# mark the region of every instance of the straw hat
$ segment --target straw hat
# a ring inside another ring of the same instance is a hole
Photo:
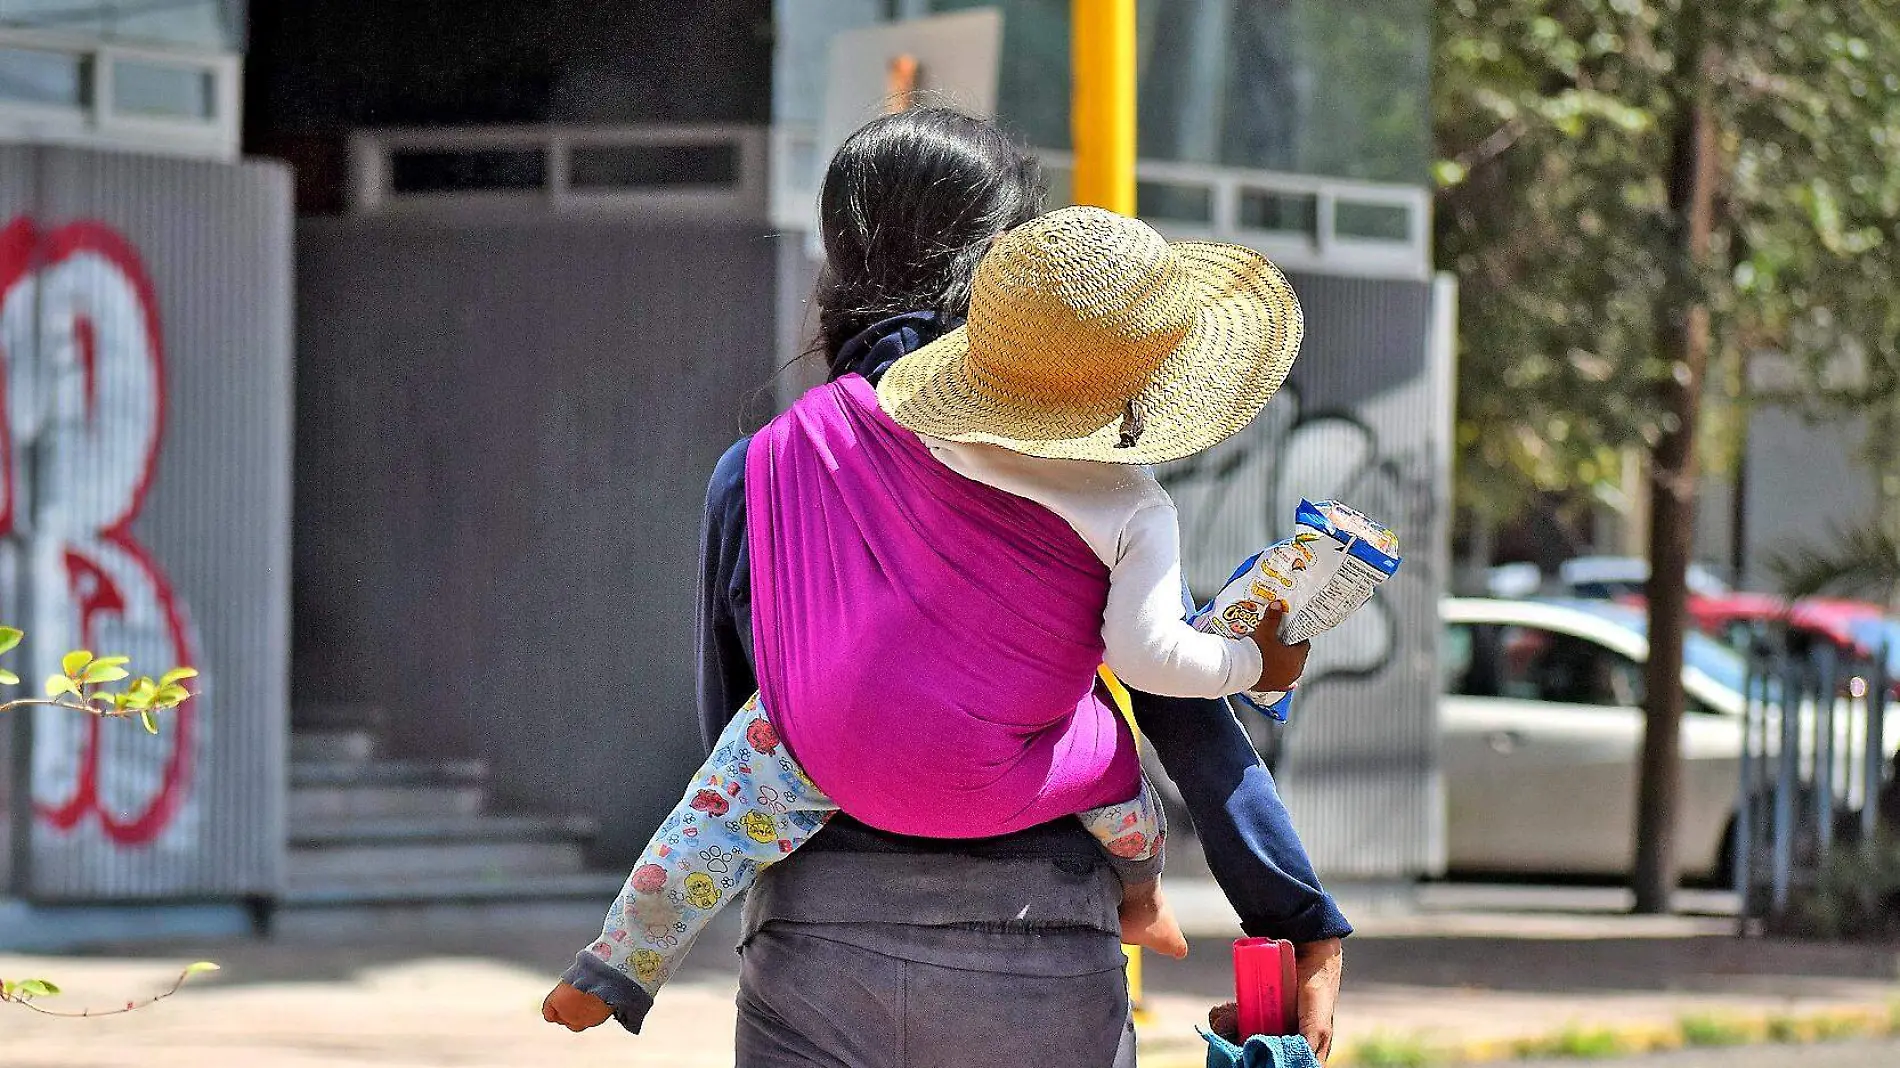
[[[1244,247],[1206,242],[1169,243],[1145,223],[1097,208],[1073,206],[1044,215],[998,238],[977,269],[968,324],[894,363],[879,382],[880,405],[901,425],[938,439],[992,444],[1037,457],[1151,465],[1187,457],[1210,447],[1245,427],[1282,384],[1301,342],[1304,320],[1296,297],[1282,273],[1262,255]]]

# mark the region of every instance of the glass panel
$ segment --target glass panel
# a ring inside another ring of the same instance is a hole
[[[1334,206],[1334,234],[1342,237],[1401,242],[1409,240],[1410,214],[1409,208],[1396,205],[1346,201],[1340,200]]]
[[[190,46],[221,51],[240,51],[244,3],[240,0],[0,0],[0,25],[82,38]]]
[[[1506,697],[1566,704],[1633,707],[1641,702],[1642,669],[1634,662],[1588,640],[1532,627],[1503,627],[1501,639],[1501,690]]]
[[[79,56],[58,52],[0,47],[0,101],[29,104],[83,108],[90,105],[90,84],[87,61]]]
[[[738,147],[728,144],[709,145],[632,145],[575,147],[571,152],[569,185],[576,189],[625,189],[647,187],[709,186],[731,186],[739,180]]]
[[[1070,44],[1069,21],[1071,0],[933,0],[928,7],[936,14],[977,7],[996,7],[1002,11],[1003,23],[997,103],[998,118],[1017,136],[1033,147],[1061,151],[1071,148],[1069,105]]]
[[[547,163],[545,153],[539,149],[493,150],[406,152],[393,153],[391,163],[392,186],[396,193],[473,192],[539,189],[546,185]]]
[[[1139,182],[1137,186],[1137,214],[1150,219],[1212,224],[1212,190],[1207,187],[1155,182]]]
[[[1140,129],[1141,157],[1420,184],[1427,180],[1429,145],[1430,0],[1391,0],[1378,4],[1342,4],[1325,0],[1140,0]]]
[[[1309,194],[1286,194],[1244,190],[1240,194],[1238,209],[1239,225],[1244,228],[1300,234],[1311,236],[1316,235],[1318,214],[1317,197]]]
[[[131,61],[120,61],[113,64],[112,93],[114,111],[124,115],[209,121],[216,117],[216,80],[213,72],[199,67]]]

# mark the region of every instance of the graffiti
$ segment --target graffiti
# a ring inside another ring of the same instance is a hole
[[[1356,414],[1304,413],[1298,392],[1289,386],[1241,433],[1201,455],[1169,467],[1161,475],[1181,514],[1184,574],[1196,597],[1210,596],[1230,576],[1235,564],[1289,533],[1300,498],[1335,497],[1401,532],[1424,532],[1430,513],[1430,474],[1424,457],[1387,454],[1376,431]],[[1367,678],[1379,674],[1393,661],[1399,647],[1398,624],[1389,598],[1380,596],[1314,644],[1305,679],[1310,684],[1329,677]],[[1408,572],[1427,561],[1407,560]]]
[[[192,628],[166,574],[132,530],[153,482],[164,430],[164,366],[161,328],[154,289],[137,251],[110,227],[82,220],[47,232],[23,217],[0,229],[0,419],[0,535],[32,556],[24,567],[38,582],[33,621],[39,633],[67,635],[70,645],[121,652],[140,664],[198,664]],[[86,717],[44,714],[34,722],[32,794],[40,824],[56,833],[71,834],[92,825],[118,847],[152,846],[186,822],[204,711],[199,697],[182,705],[161,739],[134,737]],[[59,650],[42,647],[35,652],[44,671]]]

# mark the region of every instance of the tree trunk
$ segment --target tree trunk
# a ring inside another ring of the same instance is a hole
[[[1677,279],[1661,310],[1658,346],[1675,370],[1661,385],[1663,408],[1670,418],[1651,458],[1650,573],[1647,590],[1649,655],[1646,671],[1646,711],[1638,793],[1633,885],[1637,913],[1668,912],[1679,878],[1676,844],[1681,772],[1680,740],[1685,701],[1682,685],[1683,650],[1687,621],[1687,572],[1693,544],[1698,419],[1710,345],[1709,312],[1693,279],[1707,262],[1714,200],[1716,142],[1713,115],[1698,86],[1691,88],[1676,132],[1670,179],[1671,203],[1683,245],[1677,260]]]

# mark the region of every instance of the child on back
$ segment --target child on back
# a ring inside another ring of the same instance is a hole
[[[547,1019],[580,1030],[614,1015],[631,1030],[712,914],[841,811],[892,833],[944,838],[990,837],[1075,814],[1101,843],[1123,881],[1123,940],[1180,957],[1187,947],[1158,887],[1164,823],[1127,726],[1096,684],[1103,663],[1131,687],[1168,696],[1207,697],[1290,688],[1304,667],[1306,647],[1280,644],[1276,619],[1242,639],[1198,632],[1184,623],[1179,535],[1173,503],[1147,466],[1204,451],[1246,425],[1282,382],[1302,337],[1299,305],[1283,276],[1257,252],[1213,243],[1168,244],[1144,224],[1096,208],[1055,211],[1000,237],[978,268],[968,324],[896,362],[875,387],[853,375],[813,391],[754,438],[745,460],[758,694],[737,713],[682,801],[653,837],[593,947],[581,953],[543,1007]]]

